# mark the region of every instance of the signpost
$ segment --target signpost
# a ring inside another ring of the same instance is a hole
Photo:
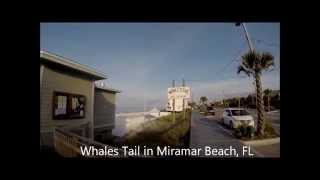
[[[167,110],[170,111],[175,111],[180,112],[184,110],[186,105],[185,99],[191,98],[191,91],[190,87],[170,87],[172,88],[168,88],[168,105]]]
[[[183,100],[183,106],[182,104],[183,108],[183,119],[187,118],[186,117],[185,115],[186,113],[185,100],[185,99],[184,97]],[[185,87],[185,82],[183,78],[182,82],[182,86]]]
[[[175,123],[175,99],[173,98],[172,100],[173,104],[172,102],[173,112],[173,123]],[[174,89],[175,85],[175,80],[173,80],[173,84],[172,86]]]
[[[184,80],[183,82],[183,86],[179,87],[175,87],[175,82],[173,79],[172,87],[168,88],[168,100],[167,111],[171,111],[173,116],[173,123],[175,123],[175,112],[179,112],[183,111],[183,117],[185,120],[185,111],[187,103],[186,99],[191,98],[191,91],[190,87],[185,87]]]

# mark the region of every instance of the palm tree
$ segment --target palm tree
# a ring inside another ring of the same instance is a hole
[[[269,89],[265,89],[264,91],[264,95],[267,97],[268,111],[270,111],[270,96],[272,92],[273,91]]]
[[[206,98],[208,97],[203,96],[199,98],[201,99],[200,100],[201,104],[206,104],[208,99]]]
[[[258,136],[263,136],[264,134],[264,110],[263,105],[262,92],[261,77],[262,71],[268,70],[271,66],[274,66],[274,59],[273,55],[267,52],[259,53],[255,51],[249,51],[249,52],[243,55],[242,58],[242,62],[238,68],[237,74],[238,73],[243,72],[249,76],[253,76],[255,79],[256,90],[257,98],[257,110],[258,114],[257,133]]]

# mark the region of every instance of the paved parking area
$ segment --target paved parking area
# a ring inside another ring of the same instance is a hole
[[[219,109],[215,116],[204,116],[197,112],[192,112],[191,127],[191,140],[190,144],[192,148],[202,148],[208,146],[219,148],[227,148],[231,146],[235,148],[239,153],[239,157],[280,157],[280,142],[275,144],[259,146],[257,145],[250,145],[251,151],[253,151],[254,156],[249,156],[246,154],[244,155],[242,154],[243,146],[247,146],[232,135],[232,131],[224,127],[219,123],[221,120],[223,110]],[[280,129],[280,123],[279,125],[279,131]],[[205,155],[201,154],[203,156]]]
[[[246,146],[239,141],[221,127],[218,123],[218,121],[215,121],[203,116],[196,112],[193,112],[192,116],[191,127],[191,140],[190,144],[191,148],[204,148],[205,146],[209,146],[213,148],[228,148],[231,146],[237,150],[239,157],[254,157],[258,155],[258,154],[253,155],[255,156],[249,156],[247,153],[243,154],[243,146]],[[199,154],[203,157],[209,157],[205,156],[203,152],[202,154]],[[253,153],[254,149],[252,147],[251,153]],[[227,156],[230,157],[237,157],[235,156]],[[209,156],[211,157],[217,157],[215,156]]]

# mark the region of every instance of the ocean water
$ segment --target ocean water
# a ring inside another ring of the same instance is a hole
[[[136,131],[140,131],[142,127],[141,124],[147,121],[150,121],[156,119],[156,117],[148,115],[143,112],[138,113],[136,112],[134,113],[127,113],[117,114],[115,122],[115,128],[112,130],[112,134],[115,136],[121,137],[125,135],[127,133],[132,130]]]
[[[139,106],[116,106],[116,114],[121,113],[126,113],[143,112],[147,112],[153,109],[154,108],[156,108],[160,110],[165,109],[165,107],[159,106],[145,106],[147,107]]]

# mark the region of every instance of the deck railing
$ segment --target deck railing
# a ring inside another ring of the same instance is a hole
[[[91,146],[98,149],[104,148],[111,149],[115,149],[117,148],[98,142],[93,140],[89,138],[80,136],[63,128],[55,128],[54,133],[54,145],[55,151],[64,157],[87,157],[96,158],[101,156],[83,156],[81,153],[81,148],[80,150],[81,145],[83,147],[87,146],[88,148]],[[123,157],[123,152],[120,147],[118,150],[120,156],[116,156],[116,157]],[[109,157],[115,157],[115,156],[108,156]]]

